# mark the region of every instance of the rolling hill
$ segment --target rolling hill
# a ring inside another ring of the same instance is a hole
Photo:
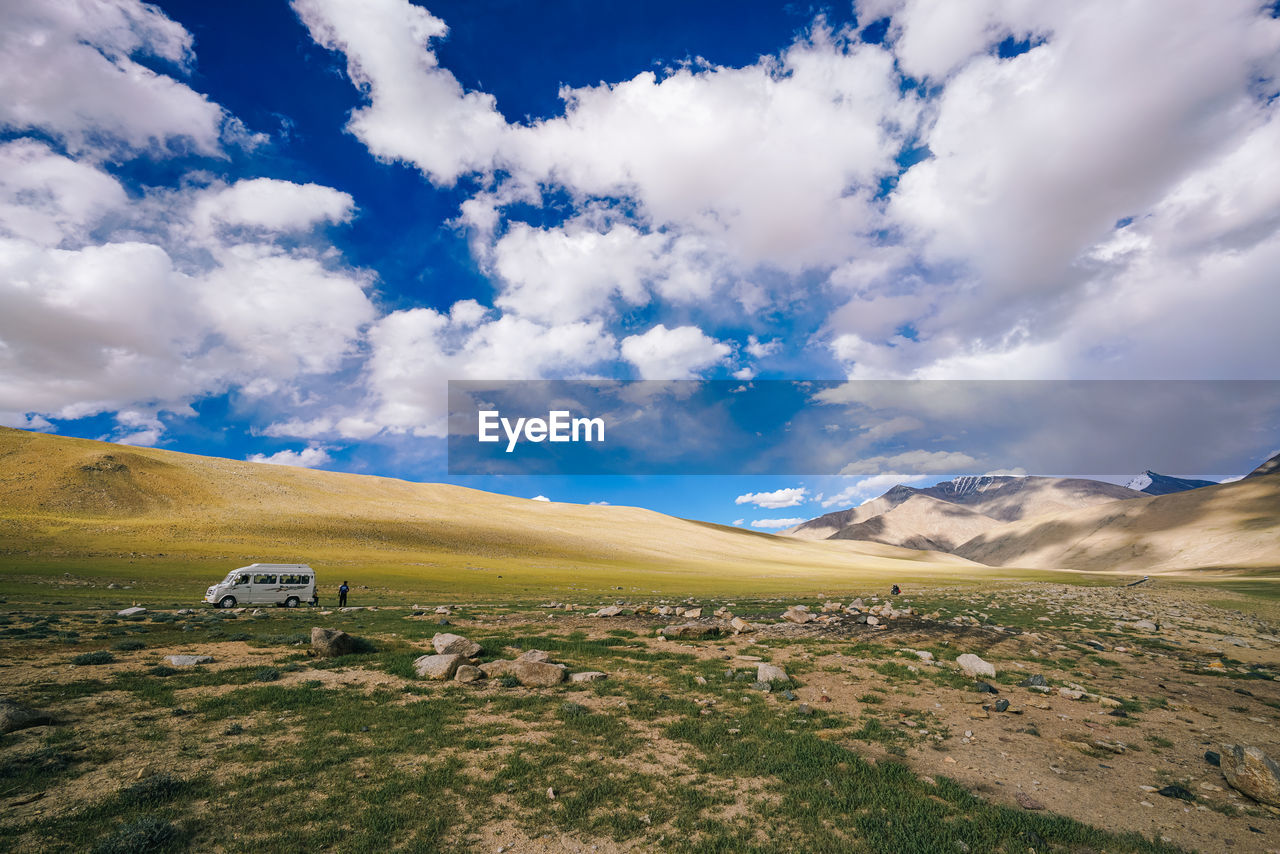
[[[1002,523],[1116,501],[1142,497],[1140,492],[1110,483],[1083,479],[1038,477],[983,476],[958,478],[922,489],[899,484],[877,498],[858,507],[826,514],[782,532],[801,539],[841,539],[866,540],[909,547],[949,551],[975,536]]]
[[[431,575],[456,586],[459,573],[474,581],[474,587],[509,588],[514,580],[612,580],[619,572],[644,570],[647,579],[678,578],[693,592],[701,580],[731,581],[766,591],[808,579],[817,584],[852,573],[974,567],[968,560],[872,543],[810,543],[763,533],[679,519],[639,508],[576,505],[526,500],[453,486],[213,458],[0,428],[0,571],[68,566],[81,571],[136,565],[163,567],[178,575],[193,565],[216,567],[214,574],[251,561],[297,561],[375,571],[385,578],[411,579]]]
[[[955,549],[954,553],[989,565],[1041,568],[1049,567],[1099,572],[1123,570],[1155,573],[1190,569],[1240,571],[1280,571],[1280,473],[1163,495],[1109,503],[1020,521],[993,528]]]

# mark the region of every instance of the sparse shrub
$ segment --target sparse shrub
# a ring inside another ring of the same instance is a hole
[[[88,665],[99,665],[111,663],[115,661],[114,657],[110,652],[103,650],[79,654],[72,659],[72,664],[83,666]]]
[[[277,668],[265,667],[258,670],[253,677],[253,681],[264,682],[272,682],[281,679],[281,673]]]
[[[172,800],[183,792],[188,786],[187,782],[167,772],[163,772],[143,779],[121,790],[119,797],[120,803],[127,806],[153,806]]]
[[[150,854],[174,849],[179,839],[178,831],[172,824],[149,816],[123,826],[112,835],[100,841],[92,850],[94,854]]]
[[[519,681],[514,675],[506,674],[498,677],[497,682],[501,687],[508,688],[519,687]]]
[[[237,723],[233,723],[226,728],[223,732],[223,736],[234,736],[243,734],[244,730],[243,726]]]
[[[567,718],[584,717],[590,714],[590,709],[580,704],[570,701],[562,703],[560,710],[562,716]]]
[[[112,647],[116,651],[134,651],[144,649],[146,646],[145,642],[135,639],[129,639],[116,642]]]
[[[241,632],[231,634],[226,637],[226,640],[231,641],[239,641],[241,642],[250,640],[252,636],[250,634]]]
[[[148,675],[162,678],[174,675],[180,672],[176,669],[165,665],[156,665],[147,671]]]

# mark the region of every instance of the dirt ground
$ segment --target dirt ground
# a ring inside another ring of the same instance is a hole
[[[836,728],[830,737],[874,761],[903,761],[920,776],[952,778],[988,800],[1023,808],[1040,807],[1113,832],[1135,831],[1196,851],[1280,852],[1280,810],[1256,803],[1232,789],[1204,754],[1234,743],[1254,745],[1280,759],[1280,638],[1269,620],[1167,590],[1119,599],[1105,592],[1084,595],[1067,604],[1043,584],[1000,595],[984,594],[974,608],[1019,603],[1033,614],[1040,603],[1059,602],[1049,622],[1033,616],[1022,625],[957,625],[954,621],[909,615],[873,628],[836,615],[804,626],[755,618],[753,631],[709,640],[674,641],[652,636],[656,628],[679,620],[644,614],[595,619],[578,612],[535,612],[452,618],[451,633],[535,626],[601,638],[612,630],[628,630],[652,649],[684,652],[703,660],[723,661],[725,669],[753,669],[762,658],[795,674],[790,700],[777,685],[766,700],[787,713],[803,704],[858,721],[873,719],[902,732],[893,743],[861,741]],[[166,754],[181,742],[181,724],[168,724],[152,755],[121,755],[38,797],[0,799],[8,822],[54,813],[90,801],[99,791],[165,768]],[[607,839],[580,840],[555,831],[533,836],[512,820],[465,828],[465,843],[482,852],[625,852],[653,849],[643,841],[622,845]],[[116,728],[151,722],[159,715],[135,713],[123,691],[106,691],[60,703],[59,719],[109,741]],[[4,660],[0,673],[9,694],[52,679],[106,678],[137,667],[129,657],[87,670],[32,654]],[[379,669],[357,666],[329,670],[309,668],[281,674],[280,685],[307,679],[359,688],[400,690],[411,681]],[[210,671],[273,663],[281,652],[232,641],[200,644],[216,660]],[[658,726],[645,726],[646,751],[635,758],[636,768],[680,772],[679,747],[662,741]],[[948,657],[973,652],[996,667],[995,694],[977,692]],[[631,671],[620,665],[608,678],[652,682],[656,690],[677,690],[663,673]],[[221,777],[244,770],[207,759],[183,760],[193,772]],[[1015,683],[1031,674],[1042,674],[1052,688],[1047,694]],[[1168,784],[1182,785],[1195,796],[1191,802],[1157,793]],[[147,659],[192,651],[187,645],[146,649]],[[193,697],[213,695],[237,686],[213,685],[185,690]],[[1144,613],[1161,620],[1156,630],[1131,626]],[[1058,688],[1086,687],[1092,698],[1069,699]],[[939,651],[932,664],[913,653],[923,648]],[[585,697],[584,704],[618,704],[617,698]],[[717,714],[715,698],[706,698],[706,714]],[[477,683],[468,690],[496,691],[491,684]],[[705,616],[698,622],[724,626],[724,621]],[[993,706],[1001,698],[1011,705],[1002,713]]]

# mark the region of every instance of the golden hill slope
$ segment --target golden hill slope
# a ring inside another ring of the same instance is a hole
[[[968,560],[871,543],[814,543],[675,518],[638,508],[575,505],[525,500],[458,487],[213,458],[0,428],[0,566],[15,567],[52,559],[144,557],[182,563],[194,560],[303,560],[316,563],[467,570],[510,567],[571,572],[576,567],[642,568],[672,574],[702,573],[757,578],[811,576],[815,580],[852,571],[974,567]]]
[[[1270,474],[1224,484],[1159,496],[1125,500],[1008,523],[981,534],[956,549],[954,553],[992,566],[1067,569],[1092,571],[1163,572],[1198,569],[1241,571],[1280,570],[1280,474]]]

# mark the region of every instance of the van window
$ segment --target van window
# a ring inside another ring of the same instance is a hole
[[[296,574],[294,575],[285,575],[281,576],[280,583],[283,585],[299,585],[309,583],[310,577],[306,575]]]
[[[256,584],[276,584],[276,576],[274,575],[259,574],[254,576],[253,582]]]
[[[248,584],[250,578],[248,574],[242,574],[235,579],[234,584]]]

